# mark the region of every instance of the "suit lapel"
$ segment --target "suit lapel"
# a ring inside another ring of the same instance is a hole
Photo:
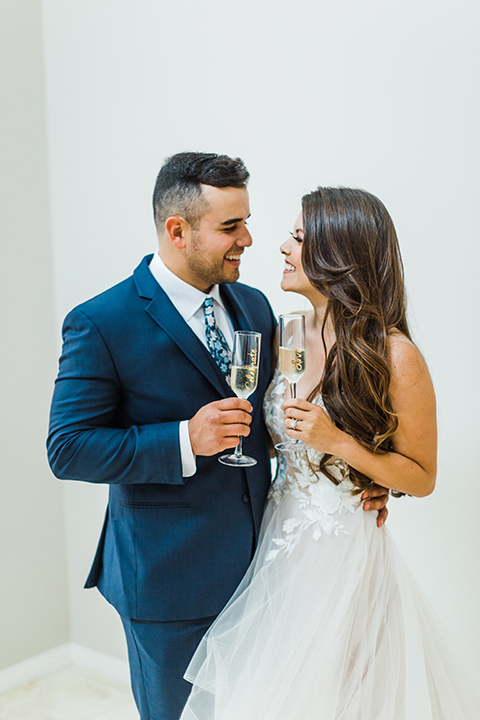
[[[147,256],[137,268],[134,273],[134,280],[140,296],[150,301],[145,308],[150,317],[163,329],[197,368],[223,397],[231,395],[231,391],[217,364],[206,348],[191,329],[174,306],[163,289],[157,282],[148,268],[148,263],[152,256]]]

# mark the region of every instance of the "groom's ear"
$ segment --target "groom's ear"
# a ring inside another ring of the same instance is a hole
[[[177,248],[182,249],[186,246],[186,237],[190,231],[189,223],[182,217],[178,215],[168,217],[165,223],[165,234],[169,239]]]

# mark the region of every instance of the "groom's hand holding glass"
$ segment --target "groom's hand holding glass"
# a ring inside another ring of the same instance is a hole
[[[204,405],[189,421],[189,432],[192,449],[194,455],[210,456],[234,447],[238,444],[239,436],[246,437],[250,434],[252,404],[247,400],[234,397],[230,397]]]

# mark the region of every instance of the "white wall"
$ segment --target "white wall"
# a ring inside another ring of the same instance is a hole
[[[49,144],[50,150],[58,349],[61,318],[73,305],[128,275],[143,255],[156,247],[149,200],[157,172],[165,156],[188,148],[242,156],[251,172],[252,231],[256,242],[244,261],[241,279],[263,288],[278,312],[298,308],[298,299],[282,295],[278,285],[282,267],[278,248],[298,213],[300,196],[320,184],[357,185],[378,195],[390,210],[397,227],[404,256],[414,333],[430,365],[438,393],[440,429],[440,468],[437,492],[429,499],[392,501],[389,524],[403,553],[473,669],[480,671],[479,623],[480,589],[477,554],[480,540],[477,517],[480,495],[478,452],[479,358],[477,276],[478,252],[478,114],[477,86],[479,5],[468,0],[330,0],[317,3],[246,0],[242,3],[184,0],[168,3],[155,0],[44,0],[44,14]],[[67,483],[67,523],[73,641],[123,657],[123,642],[114,612],[93,592],[81,591],[102,522],[105,499],[104,489]]]
[[[0,469],[1,491],[0,514],[0,670],[67,642],[69,636],[64,531],[63,486],[52,478],[46,461],[45,444],[52,376],[56,370],[52,258],[50,229],[40,4],[37,0],[23,2],[3,2],[0,8],[0,63],[3,73],[0,137],[2,141],[0,184],[0,231],[2,255],[0,289],[0,304],[2,317]]]

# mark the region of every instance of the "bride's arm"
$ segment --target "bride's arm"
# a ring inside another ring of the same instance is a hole
[[[286,413],[286,425],[289,429],[293,418],[299,418],[297,430],[288,429],[288,435],[302,440],[315,449],[338,456],[378,484],[390,489],[420,497],[430,494],[435,488],[437,443],[435,396],[431,379],[425,362],[420,352],[414,345],[400,337],[393,337],[390,342],[390,358],[391,380],[389,394],[398,417],[398,428],[392,439],[393,451],[382,455],[374,453],[360,444],[349,435],[336,427],[320,407],[299,399],[286,402],[284,406]]]

